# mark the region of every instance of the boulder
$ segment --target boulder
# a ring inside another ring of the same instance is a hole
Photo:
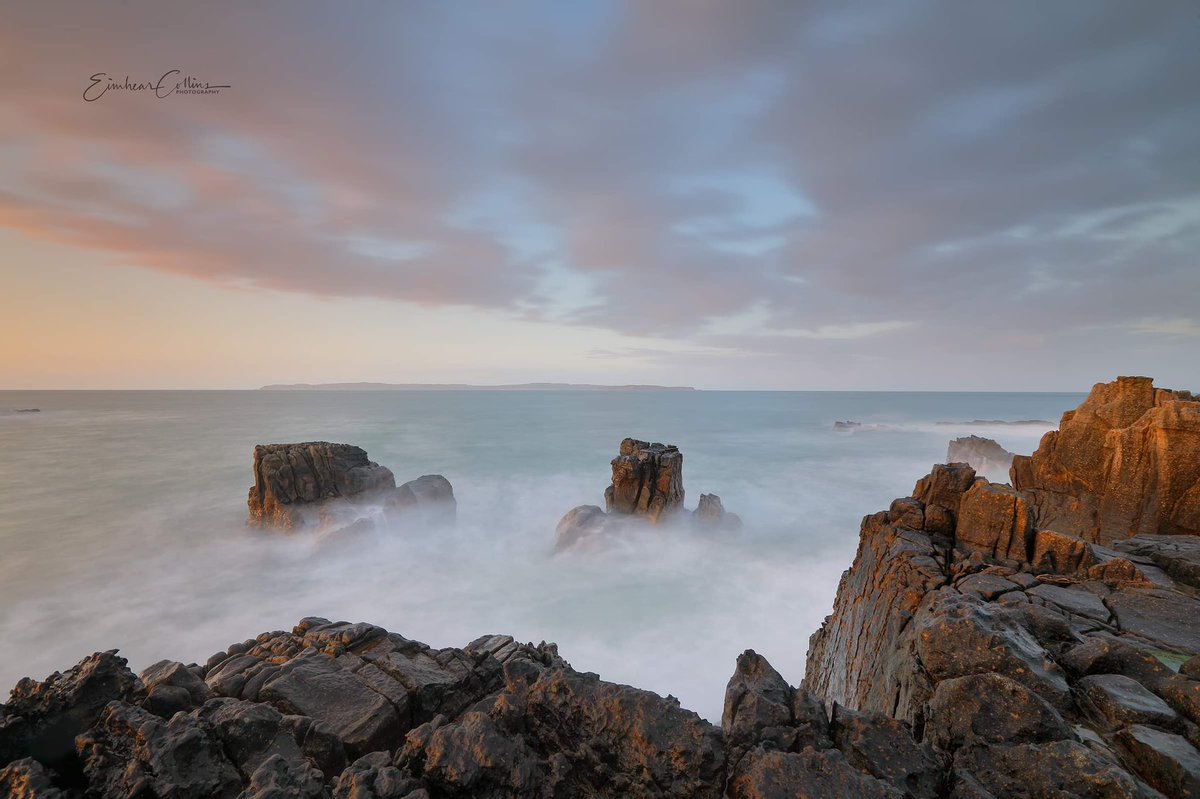
[[[14,687],[7,705],[0,706],[0,764],[30,756],[48,767],[72,769],[75,756],[74,738],[96,723],[107,705],[113,701],[136,701],[145,694],[139,679],[127,668],[127,661],[112,650],[91,655],[64,673],[54,672],[41,683],[25,677]]]
[[[600,541],[610,521],[610,516],[596,505],[582,505],[574,508],[566,513],[557,524],[555,532],[555,551],[561,551],[578,547],[583,548],[596,545]]]
[[[654,522],[682,507],[684,496],[682,477],[683,456],[675,445],[666,445],[627,438],[621,442],[618,456],[612,460],[612,483],[604,492],[607,512],[642,515]]]
[[[925,731],[927,740],[942,751],[953,752],[965,746],[1004,743],[1040,743],[1073,738],[1071,730],[1058,712],[1043,699],[1019,683],[1001,674],[991,672],[949,679],[938,684],[929,708]]]
[[[1148,783],[1168,797],[1181,799],[1200,796],[1200,752],[1184,738],[1175,734],[1140,725],[1135,725],[1116,733],[1115,742],[1123,754],[1145,778]]]
[[[1084,706],[1091,710],[1096,717],[1113,729],[1117,729],[1134,724],[1150,724],[1172,730],[1182,730],[1182,721],[1176,712],[1161,699],[1135,680],[1121,674],[1098,674],[1085,677],[1078,684]]]
[[[1007,481],[1014,454],[1001,447],[995,440],[975,435],[971,435],[954,439],[948,444],[946,463],[967,463],[975,470],[976,474],[996,482]]]

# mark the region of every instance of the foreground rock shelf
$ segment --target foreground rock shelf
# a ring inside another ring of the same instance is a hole
[[[266,633],[215,654],[205,664],[157,663],[135,676],[115,652],[96,653],[65,673],[18,683],[0,718],[0,794],[25,797],[317,797],[435,799],[442,797],[843,797],[937,799],[1200,796],[1200,538],[1192,535],[1200,406],[1188,395],[1154,389],[1146,379],[1123,379],[1100,387],[1041,444],[1010,487],[978,478],[968,464],[937,465],[912,494],[863,520],[858,555],[841,582],[832,615],[812,638],[805,681],[794,688],[760,655],[748,650],[736,659],[719,728],[667,698],[574,670],[551,644],[522,644],[505,635],[484,636],[463,647],[437,650],[369,624],[303,619],[293,630]]]

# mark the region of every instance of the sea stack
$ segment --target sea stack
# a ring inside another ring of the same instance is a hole
[[[863,520],[855,563],[842,577],[832,614],[811,639],[803,688],[842,713],[884,714],[906,725],[948,765],[956,796],[1110,795],[1187,797],[1200,795],[1200,626],[1200,541],[1197,537],[1200,407],[1187,393],[1156,389],[1146,378],[1123,378],[1095,387],[1079,409],[1065,413],[1060,431],[1046,434],[1036,454],[1013,462],[1013,486],[990,483],[966,464],[937,465],[910,496]]]
[[[726,512],[719,497],[714,494],[701,494],[699,507],[690,513],[684,513],[683,454],[676,445],[648,442],[626,437],[620,443],[618,456],[611,461],[612,474],[611,483],[604,491],[605,509],[592,505],[577,506],[562,517],[555,529],[555,550],[562,550],[599,544],[610,534],[632,530],[644,525],[663,523],[676,516],[684,516],[697,528],[716,530],[735,530],[741,527],[741,519],[735,514]]]
[[[612,483],[604,492],[607,512],[613,513],[644,516],[652,522],[658,522],[660,518],[682,507],[684,501],[683,472],[683,455],[675,445],[648,442],[627,438],[620,443],[618,456],[612,460]]]
[[[450,482],[440,475],[426,475],[397,487],[391,470],[370,460],[362,448],[347,444],[323,442],[259,445],[254,448],[253,468],[255,480],[248,497],[248,524],[257,527],[288,530],[314,526],[325,532],[349,528],[368,520],[377,509],[390,521],[416,509],[426,518],[453,518],[456,504]]]

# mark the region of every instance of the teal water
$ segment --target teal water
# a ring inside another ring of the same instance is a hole
[[[370,621],[436,646],[461,645],[486,632],[554,642],[577,668],[670,695],[710,719],[719,719],[724,688],[739,653],[750,646],[766,655],[792,684],[801,680],[807,639],[830,609],[839,577],[854,557],[859,519],[911,491],[914,482],[945,457],[948,439],[972,433],[993,437],[1010,450],[1027,453],[1082,394],[755,392],[619,393],[517,392],[249,392],[0,392],[0,642],[0,687],[68,667],[94,650],[119,648],[137,670],[163,657],[201,662],[218,649],[266,630],[289,628],[304,615]],[[403,480],[441,472],[452,482],[460,507],[454,527],[381,533],[350,547],[319,546],[314,536],[262,533],[244,526],[254,444],[324,439],[358,444]],[[600,504],[618,442],[626,436],[676,443],[685,452],[684,481],[691,508],[702,491],[715,493],[746,522],[742,533],[716,536],[669,529],[598,552],[552,554],[553,528],[561,515],[578,504]],[[937,424],[979,419],[1052,420],[1052,424],[982,427]],[[831,423],[846,418],[865,423],[852,433],[834,432]]]

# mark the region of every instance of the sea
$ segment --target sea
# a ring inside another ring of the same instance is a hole
[[[678,698],[682,705],[717,723],[737,655],[750,647],[766,656],[792,685],[802,680],[808,639],[830,611],[840,576],[854,558],[861,518],[910,493],[916,480],[945,459],[950,438],[983,435],[1018,453],[1029,453],[1082,394],[1014,393],[639,391],[0,391],[0,687],[66,669],[91,652],[118,649],[136,671],[162,659],[202,663],[216,651],[265,631],[289,629],[305,616],[372,623],[436,647],[461,646],[482,635],[501,633],[532,642],[550,641],[576,669]],[[378,531],[335,545],[311,532],[283,533],[245,526],[254,445],[314,440],[357,444],[402,481],[437,473],[451,481],[459,505],[455,524]],[[619,442],[626,437],[676,444],[683,452],[686,507],[694,508],[701,492],[714,493],[745,523],[740,531],[704,532],[672,524],[586,551],[554,553],[554,530],[559,517],[578,504],[601,504]],[[848,430],[835,430],[835,421],[859,422]]]

